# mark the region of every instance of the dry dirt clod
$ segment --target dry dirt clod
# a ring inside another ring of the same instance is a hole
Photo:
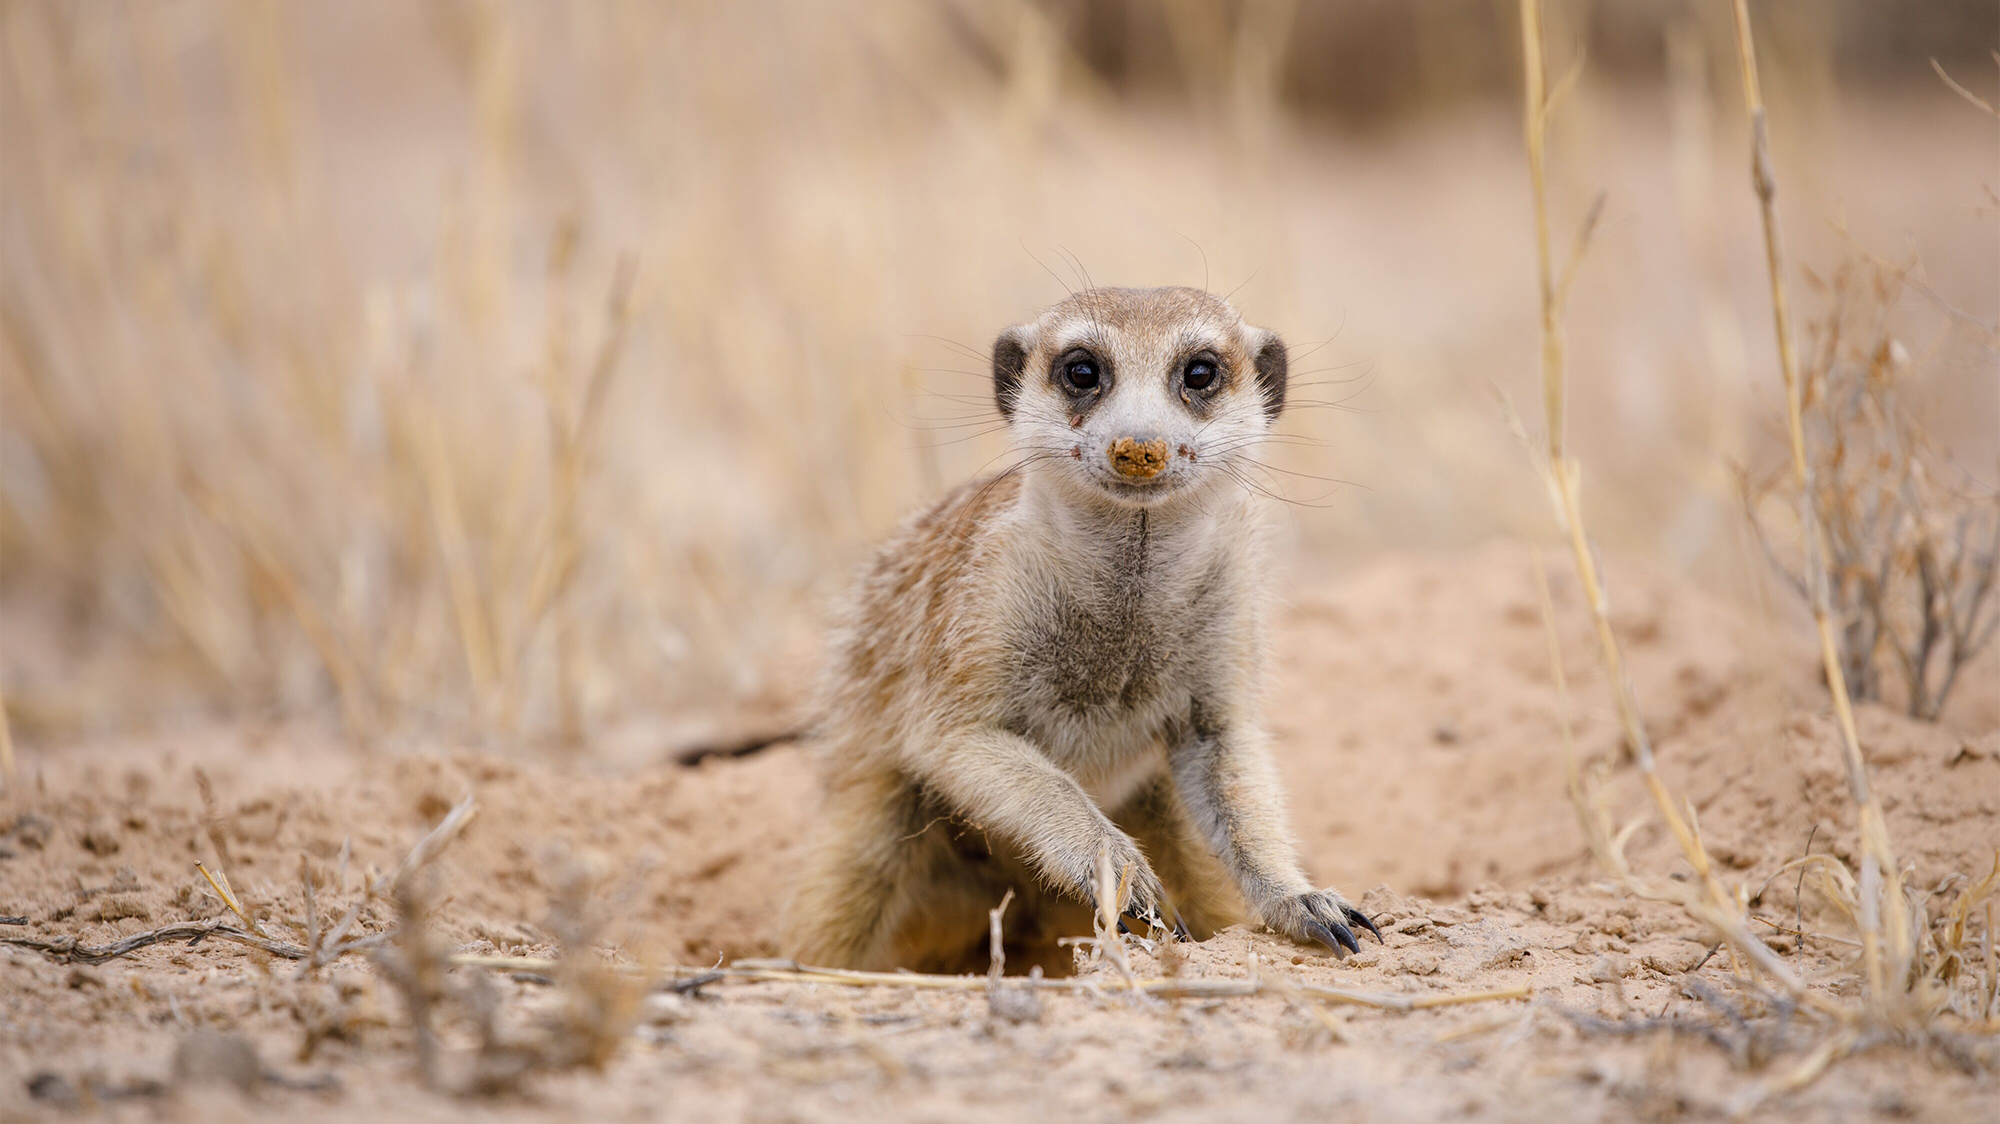
[[[1615,953],[1607,953],[1600,956],[1593,962],[1590,973],[1591,981],[1599,983],[1609,983],[1625,978],[1633,970],[1629,957]]]
[[[1418,952],[1404,958],[1400,966],[1400,971],[1405,974],[1424,976],[1436,975],[1440,969],[1439,959],[1430,953]]]
[[[80,845],[92,853],[101,856],[108,856],[118,852],[122,845],[117,827],[111,820],[98,818],[91,821],[79,838]]]
[[[150,910],[139,898],[132,896],[114,896],[103,900],[89,915],[90,919],[102,923],[131,919],[144,921],[151,920],[152,915]]]
[[[1040,1022],[1043,1014],[1043,1005],[1039,994],[1030,987],[997,985],[987,991],[989,1013],[995,1018],[1011,1023],[1023,1023]]]
[[[245,1092],[253,1090],[262,1078],[263,1070],[254,1045],[245,1037],[204,1028],[195,1030],[177,1046],[172,1065],[174,1085],[183,1087],[206,1084],[227,1084]]]
[[[75,1085],[65,1077],[53,1072],[44,1071],[35,1074],[27,1081],[27,1090],[30,1098],[68,1109],[82,1108],[82,1100]]]
[[[15,819],[6,838],[26,851],[41,851],[52,835],[54,825],[49,818],[34,813],[23,813]]]

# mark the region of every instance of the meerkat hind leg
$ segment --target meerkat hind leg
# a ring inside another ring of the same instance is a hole
[[[1061,944],[1062,938],[1091,935],[1091,907],[1043,885],[1026,856],[1008,842],[996,840],[960,819],[948,818],[931,826],[923,873],[911,882],[911,894],[895,939],[897,965],[920,971],[950,973],[985,972],[991,965],[991,910],[1007,902],[1001,921],[1005,974],[1022,976],[1038,966],[1047,977],[1069,976],[1075,971],[1073,951]]]
[[[806,866],[786,915],[782,945],[785,955],[809,965],[882,970],[900,967],[896,937],[913,898],[925,897],[920,887],[933,863],[932,818],[920,791],[900,775],[888,771],[846,779],[830,788],[806,856]]]

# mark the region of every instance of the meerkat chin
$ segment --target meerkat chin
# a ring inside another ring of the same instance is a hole
[[[821,702],[825,802],[784,929],[786,955],[819,966],[974,971],[987,963],[988,913],[1010,888],[1018,896],[1005,921],[1009,968],[1069,971],[1059,938],[1090,933],[1102,860],[1127,888],[1117,913],[1150,928],[1196,939],[1249,917],[1294,940],[1355,950],[1354,927],[1377,928],[1334,889],[1315,889],[1302,870],[1258,713],[1263,566],[1259,503],[1240,479],[1241,465],[1285,407],[1287,356],[1281,341],[1205,291],[1168,289],[1088,289],[999,336],[992,353],[994,398],[1022,460],[1007,472],[966,484],[906,524],[865,569],[835,628]]]

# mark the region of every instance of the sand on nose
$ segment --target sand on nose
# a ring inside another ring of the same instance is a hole
[[[1168,456],[1167,442],[1160,438],[1142,442],[1124,436],[1111,444],[1108,457],[1115,471],[1129,478],[1148,479],[1157,475],[1166,467]]]

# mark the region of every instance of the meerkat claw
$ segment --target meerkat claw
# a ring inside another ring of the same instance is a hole
[[[1379,944],[1385,943],[1381,932],[1375,923],[1359,910],[1351,906],[1344,906],[1343,911],[1348,921],[1365,929],[1371,933]]]
[[[1177,939],[1185,940],[1190,939],[1184,926],[1177,919],[1171,927],[1157,909],[1148,908],[1143,912],[1134,912],[1128,915],[1121,915],[1117,921],[1119,931],[1127,935],[1151,937],[1156,933],[1172,932]],[[1133,924],[1143,927],[1143,933],[1133,928]]]
[[[1304,924],[1308,933],[1341,957],[1350,952],[1358,952],[1358,943],[1346,925],[1337,922],[1329,926],[1316,919],[1308,918]]]

